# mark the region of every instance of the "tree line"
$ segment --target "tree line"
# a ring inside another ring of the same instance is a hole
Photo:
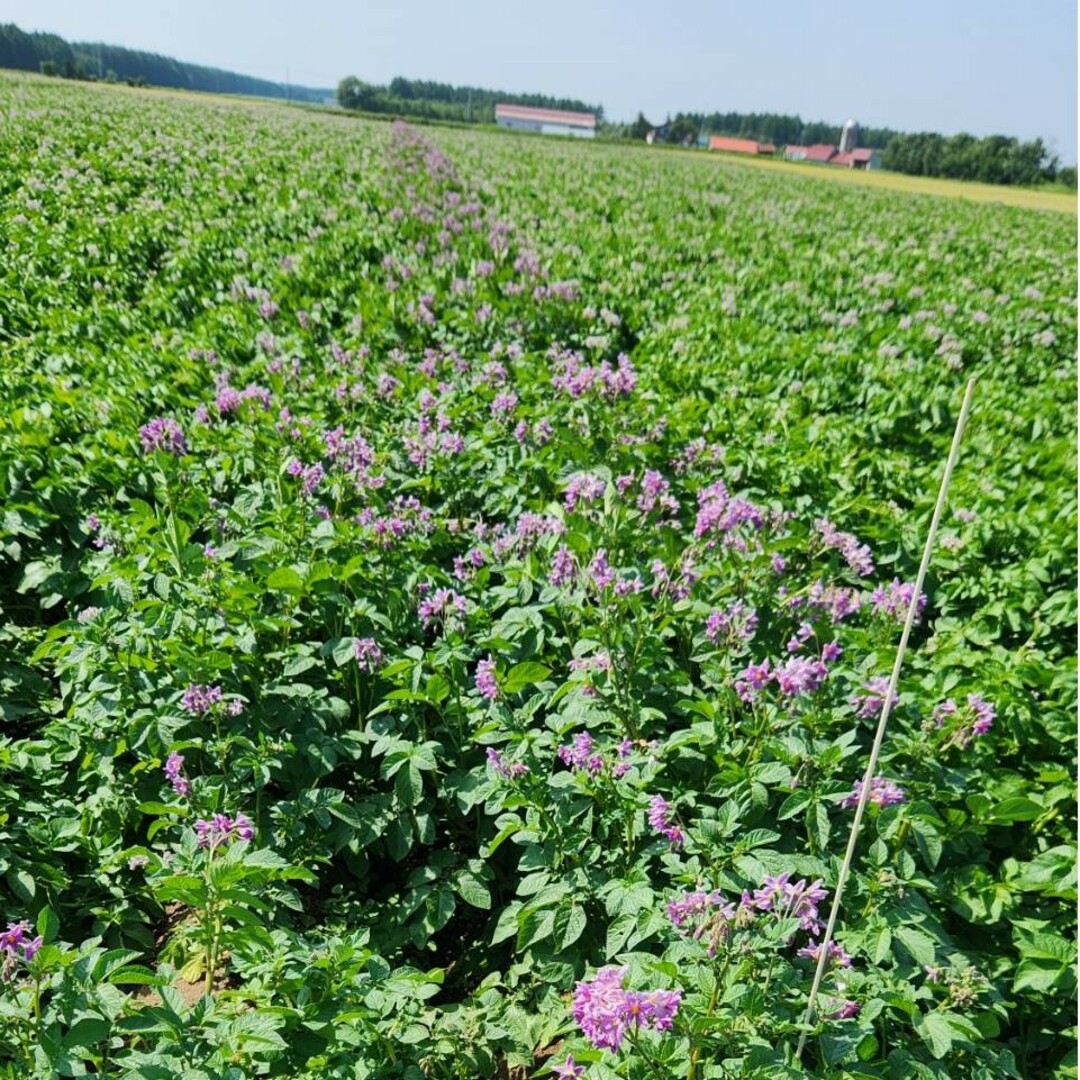
[[[839,141],[840,125],[821,121],[805,121],[795,114],[720,112],[708,113],[680,113],[662,125],[666,141],[682,142],[688,134],[697,137],[701,134],[742,137],[779,146],[792,145],[835,144]],[[887,128],[859,128],[859,146],[882,150],[898,132]]]
[[[595,113],[599,123],[604,119],[602,106],[587,104],[577,99],[538,94],[511,93],[478,87],[456,85],[425,80],[413,80],[397,76],[386,87],[365,82],[354,76],[348,76],[339,82],[336,99],[343,108],[368,112],[480,123],[494,123],[496,103]]]
[[[1076,168],[1060,168],[1057,157],[1051,154],[1039,138],[1026,142],[1011,137],[996,135],[980,138],[964,133],[948,137],[933,132],[897,134],[885,147],[882,157],[883,166],[889,170],[915,175],[952,178],[1008,185],[1030,185],[1057,180],[1067,186],[1076,187]]]
[[[186,63],[157,54],[97,43],[69,42],[55,34],[23,31],[14,24],[0,24],[0,67],[40,72],[65,78],[113,81],[216,93],[240,94],[308,101],[322,101],[331,96],[331,91],[283,84],[210,67]]]
[[[981,138],[964,133],[948,136],[936,133],[906,133],[887,128],[859,127],[858,146],[880,150],[882,167],[899,173],[1010,185],[1034,185],[1052,181],[1076,189],[1076,166],[1064,167],[1039,138],[1026,142],[1013,137],[994,135]],[[779,149],[789,145],[838,144],[842,125],[820,122],[804,122],[798,115],[730,112],[709,114],[681,113],[654,126],[641,112],[632,124],[608,127],[608,134],[621,138],[644,139],[651,131],[660,142],[688,145],[711,135],[735,136],[775,144]]]

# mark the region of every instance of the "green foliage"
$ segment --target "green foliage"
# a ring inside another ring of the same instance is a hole
[[[886,146],[883,156],[883,166],[894,171],[915,175],[934,176],[996,184],[1034,185],[1044,180],[1054,180],[1056,164],[1040,138],[1027,142],[1003,136],[988,136],[980,139],[964,133],[948,137],[933,133],[897,134]]]

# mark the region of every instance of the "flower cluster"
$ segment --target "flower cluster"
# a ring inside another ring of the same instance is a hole
[[[421,584],[420,591],[423,597],[418,607],[418,613],[422,626],[426,629],[439,622],[447,625],[464,616],[466,609],[465,598],[451,589],[443,588],[430,592],[430,586]]]
[[[496,661],[489,655],[487,658],[478,662],[475,678],[475,687],[482,697],[490,701],[496,700],[501,693],[495,675]]]
[[[251,840],[254,836],[254,829],[250,820],[243,813],[238,813],[234,819],[222,814],[216,814],[210,819],[197,819],[195,823],[197,843],[199,848],[214,850],[234,840]]]
[[[996,714],[995,708],[980,695],[972,693],[967,696],[967,707],[960,709],[954,700],[947,699],[938,704],[933,711],[931,722],[923,726],[943,728],[950,722],[954,727],[943,745],[967,746],[972,737],[980,737],[986,734],[992,729]]]
[[[594,751],[594,743],[591,735],[587,732],[579,732],[569,745],[560,746],[557,751],[557,757],[569,768],[586,771],[593,776],[601,775],[609,765],[603,754]],[[612,776],[617,779],[625,775],[631,768],[629,760],[633,745],[630,740],[624,739],[617,747],[615,760],[610,763],[610,770]]]
[[[804,594],[794,594],[787,598],[785,605],[791,609],[805,608],[812,612],[827,614],[831,622],[835,625],[859,611],[863,606],[865,594],[858,589],[836,585],[827,585],[818,579]]]
[[[600,397],[610,400],[631,394],[636,386],[636,373],[628,357],[622,354],[617,357],[616,366],[605,360],[598,366],[585,365],[580,354],[573,352],[563,352],[555,355],[555,371],[551,379],[552,385],[558,390],[572,398],[581,398],[594,389]]]
[[[568,670],[572,673],[582,673],[586,680],[585,684],[582,688],[582,693],[586,696],[594,696],[596,691],[591,679],[592,675],[612,673],[613,665],[610,654],[605,651],[600,651],[587,656],[577,657],[568,662]]]
[[[907,801],[906,794],[898,785],[882,776],[872,778],[868,800],[882,808],[892,805],[901,804]],[[856,808],[861,798],[863,790],[863,782],[860,778],[854,782],[851,793],[843,799],[840,805],[846,809]]]
[[[852,695],[849,700],[856,709],[858,718],[869,719],[878,717],[883,710],[889,691],[889,679],[880,676],[876,676],[869,679],[864,685],[861,691]],[[899,696],[894,692],[891,696],[890,707],[895,705]]]
[[[895,577],[890,584],[876,587],[870,595],[870,603],[875,614],[886,616],[901,622],[905,621],[915,593],[914,583],[902,582]],[[916,620],[920,619],[928,600],[926,594],[920,593],[916,608]]]
[[[222,702],[222,689],[218,686],[205,686],[191,683],[185,691],[181,700],[181,706],[185,711],[197,716],[204,715]]]
[[[802,929],[814,934],[820,933],[823,927],[819,917],[818,905],[828,895],[820,879],[809,884],[803,879],[796,882],[790,882],[791,872],[785,872],[778,875],[764,877],[761,888],[754,892],[752,898],[754,906],[760,911],[768,911],[780,918],[797,918]]]
[[[354,657],[360,667],[371,674],[382,664],[384,657],[381,649],[375,639],[369,636],[355,640],[353,648]]]
[[[746,910],[742,904],[738,910],[734,903],[726,902],[718,889],[711,892],[697,890],[685,893],[667,904],[667,914],[673,925],[683,934],[697,940],[706,939],[708,956],[715,956],[720,944],[727,940],[741,910]]]
[[[684,835],[680,827],[672,822],[670,806],[662,796],[656,794],[650,802],[647,818],[651,827],[670,842],[672,846],[678,846],[682,844]]]
[[[240,699],[233,699],[225,703],[220,686],[206,686],[192,683],[185,691],[181,700],[182,709],[194,716],[203,716],[214,711],[223,709],[230,716],[239,716],[245,707]]]
[[[182,773],[185,758],[177,752],[171,752],[168,757],[164,766],[164,773],[176,793],[184,797],[189,796],[191,787],[190,782]]]
[[[827,664],[838,659],[842,651],[836,642],[828,642],[823,647],[819,658],[795,655],[772,669],[769,659],[748,665],[734,677],[733,687],[742,701],[751,702],[763,691],[770,682],[775,682],[782,697],[792,699],[803,694],[810,694],[818,690],[829,674]]]
[[[853,534],[841,532],[827,519],[821,518],[815,524],[816,533],[826,549],[836,550],[840,553],[849,567],[861,577],[866,577],[873,573],[874,565],[871,550],[867,545],[861,544]]]
[[[594,502],[603,496],[605,489],[604,481],[600,477],[590,473],[579,473],[571,477],[564,495],[564,506],[567,513],[572,513],[577,509],[579,503],[589,503]]]
[[[740,526],[748,526],[751,532],[757,532],[766,526],[766,512],[760,507],[740,497],[731,497],[723,481],[717,481],[698,492],[698,512],[693,533],[695,540],[709,537],[708,546],[712,547],[717,540],[710,538],[719,533],[725,546],[744,551],[747,544],[738,531]]]
[[[708,617],[706,623],[706,636],[713,645],[719,645],[721,641],[731,646],[749,643],[754,636],[758,622],[757,613],[740,599],[723,610],[714,610]]]
[[[555,554],[549,576],[550,585],[557,587],[572,583],[577,578],[577,565],[573,555],[566,545],[560,545]]]
[[[815,692],[821,685],[829,673],[824,660],[797,656],[791,658],[782,665],[778,666],[773,675],[781,694],[786,697],[792,697],[801,694]]]
[[[0,968],[0,980],[7,980],[12,977],[16,964],[20,961],[27,963],[34,957],[43,945],[42,935],[32,938],[28,936],[32,931],[29,923],[25,921],[8,923],[7,931],[0,932],[0,959],[4,960]]]
[[[499,750],[489,746],[486,752],[487,762],[496,774],[505,779],[514,779],[529,772],[528,766],[520,762],[509,762]]]
[[[834,941],[830,941],[827,950],[827,957],[834,966],[843,967],[850,967],[852,963],[852,957],[840,944]],[[798,950],[796,956],[810,959],[816,962],[819,961],[821,947],[820,942],[811,941],[808,945]]]
[[[587,1039],[599,1049],[619,1050],[630,1029],[650,1028],[661,1032],[670,1030],[681,1003],[681,990],[654,990],[642,992],[624,989],[624,984],[629,972],[627,967],[607,966],[598,971],[592,981],[582,981],[576,984],[573,996],[572,1014]]]
[[[188,445],[180,424],[174,419],[166,417],[157,417],[139,428],[139,436],[144,453],[148,454],[159,450],[178,456],[182,456],[188,453]]]

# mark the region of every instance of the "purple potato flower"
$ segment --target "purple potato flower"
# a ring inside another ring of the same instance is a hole
[[[902,804],[907,801],[907,796],[898,785],[882,776],[877,776],[872,779],[868,801],[873,803],[883,808],[892,805]],[[851,809],[857,806],[863,792],[863,781],[860,779],[855,781],[851,792],[840,804],[842,808]]]
[[[623,985],[630,969],[626,967],[607,966],[600,969],[592,979],[578,982],[573,993],[572,1014],[587,1039],[599,1049],[619,1050],[631,1028],[651,1028],[660,1032],[670,1030],[681,1003],[681,990],[657,990],[642,992],[625,989]]]
[[[182,429],[176,420],[168,417],[158,417],[153,419],[139,429],[139,435],[144,453],[148,454],[159,450],[179,456],[188,454],[188,446]]]
[[[647,818],[651,827],[670,842],[672,846],[678,847],[683,841],[684,835],[680,827],[672,822],[669,804],[659,795],[655,795],[650,802]]]
[[[164,768],[165,775],[176,793],[185,797],[190,793],[191,783],[182,773],[185,758],[177,752],[173,752],[168,755]]]

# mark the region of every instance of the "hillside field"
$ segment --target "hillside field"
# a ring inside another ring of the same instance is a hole
[[[0,1079],[95,1075],[127,1080],[569,1078],[1039,1080],[1076,1076],[1077,202],[1035,209],[893,189],[875,176],[823,183],[824,170],[747,166],[710,156],[381,123],[287,107],[0,75],[0,928]],[[810,987],[904,616],[919,611],[804,1054],[795,1055]],[[965,384],[976,378],[974,405],[922,597],[912,586]]]

